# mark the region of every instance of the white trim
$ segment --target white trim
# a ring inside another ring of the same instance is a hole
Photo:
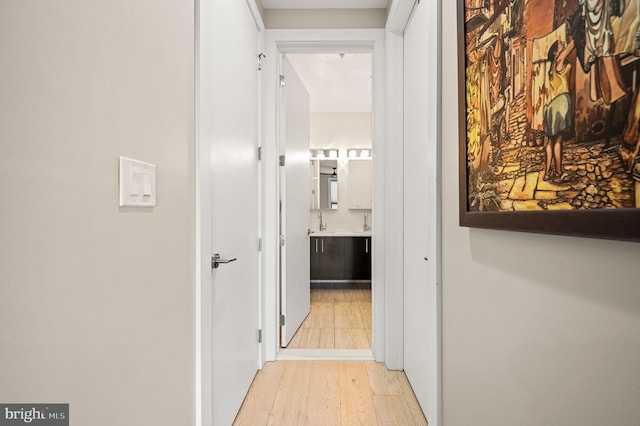
[[[196,363],[195,367],[196,381],[196,426],[202,426],[212,424],[212,406],[203,402],[212,400],[212,372],[211,367],[212,355],[211,328],[211,310],[206,301],[210,299],[211,281],[205,258],[211,251],[211,222],[205,218],[211,217],[211,207],[210,198],[205,194],[210,194],[211,187],[209,180],[205,178],[210,172],[210,168],[205,158],[203,139],[206,132],[202,118],[204,100],[200,90],[202,83],[202,76],[206,75],[206,71],[202,69],[208,41],[213,34],[210,26],[204,25],[203,20],[207,10],[211,8],[211,0],[196,0],[195,6],[195,157],[196,239],[196,283],[195,300],[196,310],[195,329]]]
[[[407,25],[410,17],[415,6],[420,0],[394,0],[390,6],[385,29],[389,32],[402,36]]]
[[[311,52],[344,51],[373,51],[374,84],[373,103],[374,124],[373,135],[373,152],[381,154],[373,158],[374,176],[378,183],[374,180],[373,230],[373,269],[372,273],[373,289],[373,352],[377,361],[384,361],[385,348],[384,303],[385,285],[384,244],[385,196],[383,183],[385,174],[384,157],[385,131],[384,74],[384,30],[358,29],[346,29],[344,30],[266,30],[266,52],[268,60],[263,71],[263,102],[264,114],[263,118],[264,142],[263,148],[264,162],[265,249],[264,256],[265,271],[264,288],[264,346],[267,360],[275,360],[278,349],[277,339],[278,295],[278,209],[278,174],[277,161],[278,151],[276,119],[278,75],[277,58],[281,52],[287,53],[297,51]]]
[[[371,350],[347,349],[281,349],[277,356],[277,360],[331,360],[340,361],[344,360],[351,361],[357,360],[374,361],[375,359]]]
[[[436,363],[437,373],[437,398],[437,405],[436,410],[437,416],[436,421],[434,426],[442,426],[443,422],[442,360],[443,362],[442,349],[442,243],[442,142],[442,125],[443,121],[442,116],[442,57],[443,53],[442,32],[442,0],[437,0],[437,28],[435,31],[437,51],[437,115],[436,119],[437,127],[437,148],[436,169],[436,225],[435,223],[436,234],[435,251],[436,259],[434,259],[436,266],[436,284],[438,289],[436,297],[437,313],[437,359]]]
[[[385,273],[386,291],[385,295],[386,307],[385,319],[387,332],[385,361],[388,368],[401,371],[404,367],[404,209],[404,99],[403,93],[404,87],[403,62],[404,41],[402,36],[386,32],[387,114],[386,140],[388,141],[384,154],[385,168],[388,172],[380,184],[384,187],[388,209],[385,215],[385,238],[384,243],[386,268]]]
[[[347,2],[343,0],[323,0],[320,7],[323,9],[376,9],[382,9],[387,7],[387,0],[351,0]],[[319,8],[318,2],[314,2],[295,0],[280,0],[276,1],[270,0],[266,0],[262,2],[266,8],[273,9],[314,9]]]
[[[264,268],[264,231],[265,227],[264,208],[265,191],[264,180],[264,156],[258,163],[258,205],[260,210],[258,216],[259,220],[258,227],[258,237],[260,241],[261,250],[258,254],[258,265],[259,269],[258,280],[258,295],[259,299],[258,306],[258,328],[264,334],[264,280],[265,273]],[[264,145],[263,126],[263,109],[262,105],[263,91],[262,89],[264,69],[257,73],[258,99],[258,123],[257,146],[262,150]],[[249,6],[257,22],[259,31],[258,40],[259,53],[263,53],[265,46],[265,28],[261,16],[254,0],[251,0],[253,7]],[[258,369],[261,369],[266,361],[265,344],[259,344]]]
[[[194,337],[195,349],[195,399],[194,403],[195,415],[195,426],[203,426],[202,402],[203,398],[203,383],[202,360],[203,356],[202,339],[202,274],[201,270],[202,236],[202,210],[200,168],[200,142],[201,138],[199,125],[200,106],[200,95],[199,91],[200,81],[200,0],[195,0],[194,5],[194,109],[194,124],[195,146],[194,150],[195,186],[195,264],[195,333]]]
[[[259,32],[263,32],[265,30],[265,26],[262,17],[258,8],[255,0],[246,0],[247,5],[249,8],[253,16],[257,28]]]

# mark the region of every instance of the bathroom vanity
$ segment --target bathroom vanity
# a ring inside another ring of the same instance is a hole
[[[311,235],[310,244],[311,281],[371,281],[371,232],[318,232]]]

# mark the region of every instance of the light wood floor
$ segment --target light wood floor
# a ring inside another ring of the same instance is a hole
[[[371,300],[371,289],[350,285],[334,285],[327,288],[311,288],[311,296],[310,313],[292,339],[286,348],[301,349],[371,349],[371,325],[372,321]]]
[[[428,425],[413,392],[403,372],[387,370],[384,364],[368,361],[278,361],[267,363],[263,369],[258,372],[233,425],[259,426],[264,425],[287,426],[314,425],[338,426],[365,425]]]

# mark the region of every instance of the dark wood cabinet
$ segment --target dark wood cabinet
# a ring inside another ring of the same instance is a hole
[[[320,246],[320,239],[315,237],[310,237],[310,278],[312,281],[320,279],[319,258],[320,252],[319,248]]]
[[[345,256],[344,271],[345,279],[352,280],[371,280],[371,264],[370,237],[350,237],[345,239]]]
[[[371,280],[371,237],[310,237],[311,268],[310,275],[312,281]]]
[[[345,259],[345,249],[344,238],[340,237],[322,237],[320,243],[319,270],[321,278],[319,279],[328,280],[339,280],[344,279],[343,275]]]
[[[311,270],[310,272],[311,280],[342,280],[344,272],[345,246],[343,237],[310,237],[311,244],[310,248],[311,256]]]

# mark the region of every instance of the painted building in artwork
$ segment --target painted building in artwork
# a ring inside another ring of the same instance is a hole
[[[635,207],[640,203],[636,196],[639,142],[640,102],[637,97],[640,41],[640,3],[615,0],[511,0],[489,2],[467,1],[465,15],[467,91],[467,153],[471,209],[520,210]],[[549,148],[549,106],[557,95],[552,88],[552,79],[558,68],[552,60],[557,53],[565,49],[566,63],[566,96],[569,112],[563,121],[561,156]]]

